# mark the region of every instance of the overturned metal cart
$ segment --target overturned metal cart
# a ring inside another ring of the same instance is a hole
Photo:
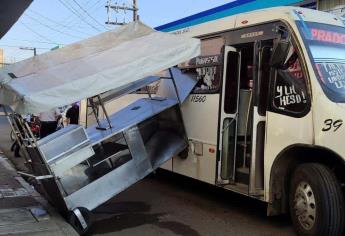
[[[59,50],[50,52],[10,66],[0,72],[1,85],[0,92],[0,103],[11,105],[16,113],[8,114],[10,123],[19,140],[27,152],[27,158],[33,173],[20,173],[34,178],[40,182],[49,200],[62,211],[70,213],[70,222],[81,234],[88,229],[88,217],[87,213],[146,176],[174,156],[186,149],[188,144],[180,110],[180,105],[188,95],[196,83],[194,79],[182,74],[174,65],[184,62],[199,55],[199,40],[157,32],[139,22],[135,22],[123,27],[71,45]],[[95,116],[97,123],[86,128],[78,125],[71,125],[39,140],[32,134],[29,127],[22,117],[16,114],[39,113],[83,99],[88,99],[88,103]],[[165,91],[155,95],[148,94],[148,98],[141,98],[113,114],[108,115],[104,102],[118,98],[162,79],[169,81]],[[168,76],[150,76],[168,68]],[[105,119],[99,119],[98,113],[102,109]]]

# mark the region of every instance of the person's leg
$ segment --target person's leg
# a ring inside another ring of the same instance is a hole
[[[55,132],[57,128],[57,122],[49,122],[48,125],[49,127],[48,128],[47,135],[51,134]]]
[[[16,144],[17,143],[16,139],[11,146],[10,150],[13,152]]]
[[[15,157],[21,157],[20,152],[19,154],[20,148],[20,144],[19,146],[18,142],[16,142],[15,149],[14,148],[14,153]]]
[[[40,134],[40,138],[43,138],[55,132],[57,128],[57,122],[41,122]]]
[[[40,137],[41,139],[48,135],[48,123],[43,121],[41,122],[40,133]]]

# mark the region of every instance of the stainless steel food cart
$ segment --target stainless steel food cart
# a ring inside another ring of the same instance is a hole
[[[108,65],[111,69],[109,74],[103,71],[104,65],[100,64],[99,68],[84,69],[87,71],[78,72],[78,76],[83,75],[85,79],[69,85],[70,81],[61,75],[62,86],[53,80],[49,85],[38,77],[48,75],[47,69],[53,72],[65,67],[71,68],[75,60],[88,65],[87,60],[95,61],[86,53],[82,59],[78,58],[66,59],[54,52],[50,59],[59,63],[58,67],[50,69],[43,56],[42,64],[33,63],[26,67],[20,65],[8,69],[5,73],[15,75],[26,69],[28,75],[11,79],[2,84],[4,89],[0,94],[10,95],[14,91],[11,105],[21,113],[34,110],[39,111],[37,104],[45,108],[54,108],[57,104],[64,105],[79,98],[74,91],[76,84],[86,89],[81,91],[91,107],[97,122],[87,128],[79,125],[71,125],[39,140],[33,135],[28,125],[22,117],[16,113],[8,114],[10,123],[27,154],[26,158],[32,169],[32,173],[20,173],[40,182],[48,199],[63,212],[69,212],[69,221],[81,234],[88,229],[88,217],[87,213],[146,176],[174,156],[186,149],[188,145],[180,109],[180,105],[186,98],[196,83],[195,79],[183,74],[175,67],[167,68],[199,54],[199,42],[192,39],[181,39],[177,36],[150,31],[146,28],[140,28],[140,23],[134,23],[115,33],[126,43],[114,46],[119,48],[117,53],[147,42],[153,38],[158,39],[157,45],[151,43],[143,49],[144,59],[135,55],[123,59],[128,62],[116,69],[113,61]],[[159,80],[168,80],[165,92],[153,95],[149,93],[147,98],[141,98],[109,116],[103,102],[119,98]],[[21,85],[31,81],[44,83],[28,91],[23,91]],[[106,60],[110,53],[100,50],[94,55],[99,61]],[[124,82],[119,80],[114,84],[111,77],[114,71],[121,73],[113,75],[126,78],[126,73],[131,73]],[[142,76],[151,73],[153,74],[166,68],[169,74],[162,76]],[[173,42],[178,45],[175,49],[159,46],[164,45],[165,39],[168,46]],[[43,95],[51,97],[52,102],[39,100]],[[100,108],[106,117],[101,120],[97,114]],[[132,37],[133,30],[139,31],[140,37]],[[108,86],[94,84],[103,80]],[[70,56],[67,49],[61,53]],[[90,79],[91,69],[96,71]],[[145,66],[152,68],[145,73]],[[29,72],[37,68],[34,75]],[[89,45],[90,41],[82,44],[82,46]],[[91,40],[91,46],[96,42]],[[71,50],[78,48],[74,45]],[[104,42],[103,38],[97,40]],[[79,55],[84,53],[79,51]]]

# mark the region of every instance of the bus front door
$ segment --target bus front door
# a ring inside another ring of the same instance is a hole
[[[224,67],[223,78],[222,95],[220,119],[220,138],[219,136],[220,144],[220,169],[218,172],[218,182],[224,184],[235,182],[236,162],[237,131],[238,125],[238,108],[239,98],[238,100],[239,88],[240,70],[241,54],[234,47],[226,46],[224,52]]]

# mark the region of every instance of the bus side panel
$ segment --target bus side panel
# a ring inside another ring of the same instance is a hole
[[[218,126],[219,104],[219,94],[191,94],[188,98],[182,105],[181,109],[183,118],[185,124],[187,135],[190,140],[193,140],[214,145],[218,144],[217,143],[217,130]]]
[[[301,144],[313,144],[313,128],[312,113],[310,112],[305,116],[300,118],[296,118],[289,116],[275,113],[271,112],[267,112],[267,130],[265,154],[264,170],[265,172],[265,201],[270,202],[271,200],[269,198],[271,169],[274,162],[279,153],[287,147],[291,145],[296,144],[296,141]]]
[[[216,153],[219,106],[219,94],[194,94],[189,96],[188,100],[182,105],[182,113],[189,141],[189,153],[187,158],[175,157],[173,160],[172,167],[174,172],[200,180],[211,184],[215,184],[216,174]]]

